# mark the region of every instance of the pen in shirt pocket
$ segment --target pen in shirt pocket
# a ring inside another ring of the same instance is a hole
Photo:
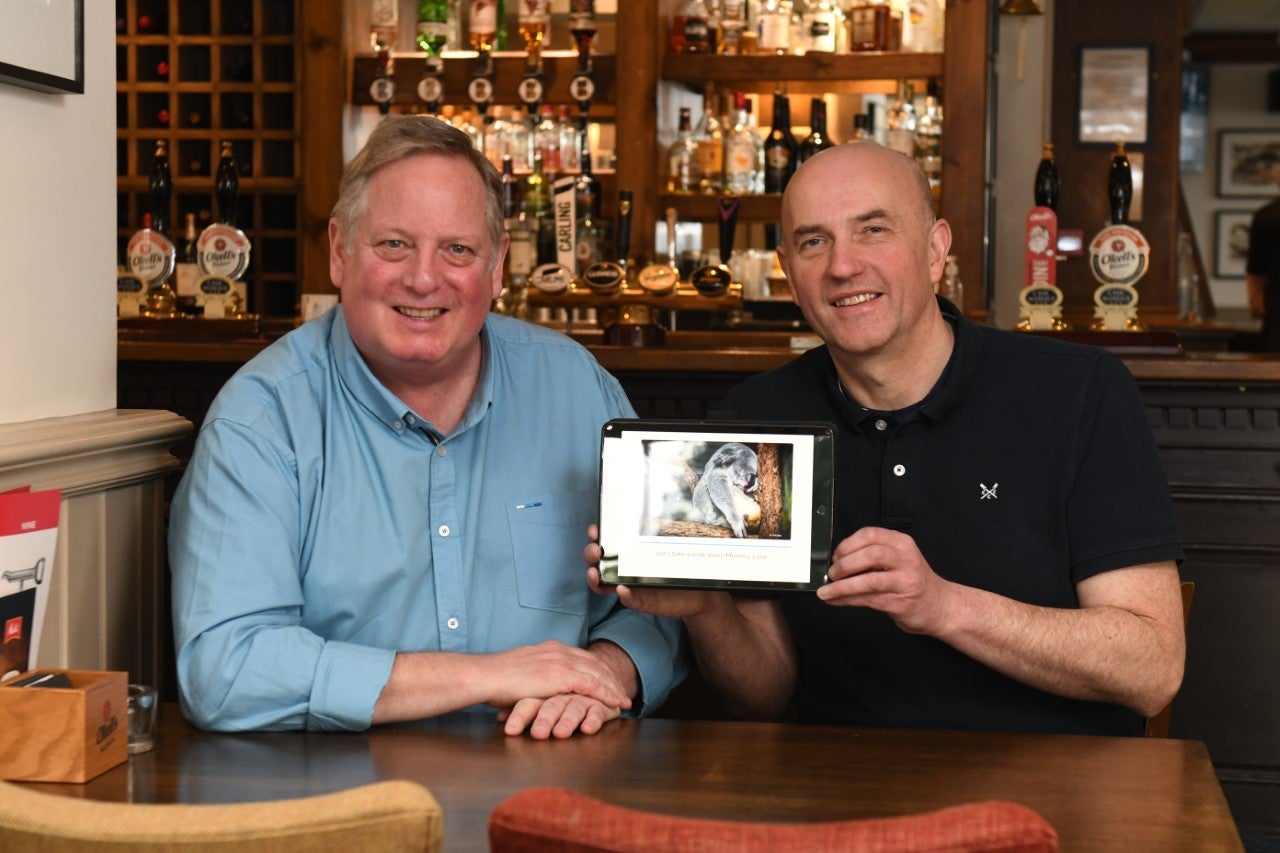
[[[514,509],[519,510],[539,507],[543,504],[539,501],[534,501],[536,502],[520,503],[515,505]]]

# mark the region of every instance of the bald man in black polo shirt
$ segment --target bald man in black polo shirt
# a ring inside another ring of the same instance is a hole
[[[780,257],[799,307],[826,345],[732,390],[724,405],[737,418],[831,421],[837,428],[834,558],[821,591],[750,600],[716,592],[616,588],[622,601],[633,608],[683,617],[701,670],[736,714],[774,720],[793,708],[801,721],[878,726],[1141,735],[1143,719],[1167,706],[1182,682],[1185,646],[1177,564],[1183,556],[1171,500],[1135,383],[1123,363],[1104,350],[976,326],[933,292],[951,244],[949,225],[934,217],[928,183],[910,158],[871,143],[853,143],[822,151],[797,171],[783,197]],[[593,565],[600,550],[589,544],[586,559]]]

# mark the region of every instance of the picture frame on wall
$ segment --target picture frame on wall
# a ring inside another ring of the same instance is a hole
[[[46,93],[62,93],[83,94],[85,87],[84,56],[84,0],[42,0],[42,2],[0,2],[0,81]]]
[[[1280,191],[1272,177],[1271,163],[1280,163],[1280,128],[1269,130],[1243,129],[1222,129],[1218,131],[1217,160],[1217,195],[1226,198],[1272,198]]]
[[[1088,46],[1080,48],[1077,127],[1078,142],[1086,145],[1143,144],[1148,141],[1149,100],[1151,65],[1151,50],[1150,46],[1137,45],[1133,46]]]
[[[1241,279],[1245,277],[1253,210],[1216,210],[1214,220],[1214,278]]]

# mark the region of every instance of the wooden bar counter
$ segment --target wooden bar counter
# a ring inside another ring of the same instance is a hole
[[[1036,810],[1056,828],[1064,851],[1240,851],[1239,835],[1202,743],[1178,740],[863,729],[782,724],[651,719],[611,721],[599,734],[554,742],[504,736],[491,715],[460,715],[411,726],[377,728],[361,734],[282,733],[220,734],[195,731],[172,703],[163,706],[156,750],[138,755],[84,785],[31,784],[40,791],[99,800],[156,803],[213,803],[270,800],[324,793],[384,779],[410,779],[428,787],[444,809],[446,851],[487,851],[487,818],[499,801],[530,786],[562,786],[617,804],[666,814],[732,820],[807,822],[908,814],[989,799],[1013,800]]]
[[[1206,743],[1237,819],[1280,831],[1280,727],[1275,726],[1275,710],[1280,703],[1280,567],[1280,358],[1245,354],[1127,347],[1116,348],[1138,382],[1174,497],[1186,553],[1181,574],[1198,585],[1188,627],[1188,661],[1184,685],[1173,707],[1171,734]],[[619,380],[642,417],[704,418],[737,381],[795,359],[806,332],[670,332],[664,346],[643,349],[602,345],[599,331],[574,332]],[[199,424],[218,389],[237,367],[265,346],[265,340],[186,343],[122,339],[119,345],[119,407],[172,410]],[[179,445],[174,452],[183,459],[190,449]]]

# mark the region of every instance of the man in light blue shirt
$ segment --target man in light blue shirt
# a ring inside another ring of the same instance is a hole
[[[185,716],[203,728],[348,730],[486,706],[497,709],[508,733],[542,738],[596,732],[609,718],[656,709],[682,675],[678,623],[620,608],[615,598],[592,596],[581,576],[581,539],[597,508],[599,429],[606,419],[634,415],[618,383],[581,347],[563,335],[488,312],[501,287],[505,250],[499,174],[457,129],[427,116],[385,118],[347,169],[330,224],[330,272],[343,304],[271,345],[227,382],[210,410],[172,507],[170,546],[180,696]]]

